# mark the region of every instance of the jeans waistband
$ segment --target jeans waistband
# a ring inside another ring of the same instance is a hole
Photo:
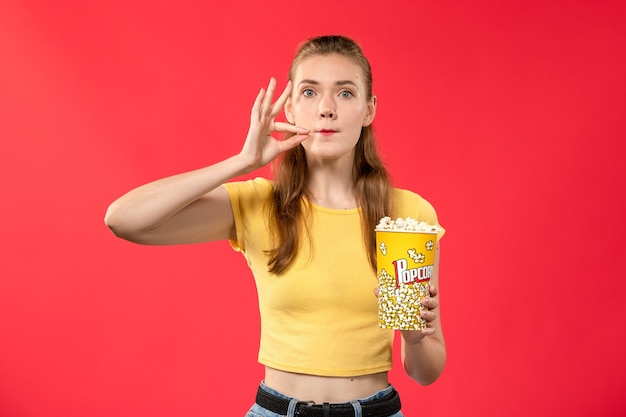
[[[366,400],[335,404],[328,403],[318,404],[311,402],[292,399],[274,392],[263,385],[257,391],[256,401],[258,405],[274,413],[291,416],[304,417],[387,417],[399,412],[401,408],[400,398],[397,392],[392,386],[382,392],[380,397]]]

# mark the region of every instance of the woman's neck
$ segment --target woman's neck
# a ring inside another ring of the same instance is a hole
[[[309,165],[307,189],[310,200],[317,205],[329,208],[338,209],[349,209],[357,207],[356,197],[354,191],[354,183],[352,169],[352,165],[342,164],[328,164],[319,164]]]

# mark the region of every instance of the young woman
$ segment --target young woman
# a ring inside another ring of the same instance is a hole
[[[394,330],[380,329],[377,323],[375,226],[383,216],[409,217],[439,225],[433,206],[415,193],[393,188],[376,150],[371,125],[375,117],[377,100],[373,94],[371,68],[357,43],[343,36],[323,36],[308,40],[300,48],[291,66],[288,85],[274,103],[275,79],[255,97],[249,131],[240,153],[208,167],[155,181],[134,189],[111,204],[105,218],[106,224],[117,236],[137,243],[154,245],[194,243],[226,239],[244,255],[257,283],[262,327],[259,360],[265,367],[265,377],[258,390],[257,400],[246,416],[401,416],[399,396],[388,382]],[[422,316],[429,325],[422,331],[401,331],[403,366],[410,377],[422,384],[431,384],[441,373],[447,356],[438,313],[437,276],[435,272]],[[273,180],[230,181],[274,161],[278,163]],[[276,122],[275,117],[284,109],[287,123]],[[274,138],[278,131],[284,138]]]

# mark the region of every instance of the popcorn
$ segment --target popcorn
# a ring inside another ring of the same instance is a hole
[[[380,327],[404,330],[419,330],[427,326],[427,322],[419,316],[422,310],[421,300],[429,294],[430,280],[434,271],[434,255],[436,247],[436,239],[433,235],[439,233],[440,227],[407,217],[394,220],[387,216],[382,218],[376,227],[378,283],[379,293],[378,299],[379,305],[378,317]]]
[[[440,229],[437,225],[430,225],[422,221],[418,221],[407,216],[406,219],[400,217],[393,221],[389,216],[386,216],[381,219],[375,229],[377,231],[383,231],[387,230],[402,231],[425,232],[430,233],[439,233]]]
[[[404,285],[397,287],[395,278],[383,270],[379,278],[379,302],[378,317],[380,327],[404,330],[418,330],[426,327],[427,323],[420,315],[423,307],[420,303],[422,298],[430,295],[429,288],[429,282],[419,282],[413,285]]]

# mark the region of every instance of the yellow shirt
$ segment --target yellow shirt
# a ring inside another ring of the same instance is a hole
[[[371,269],[364,246],[358,209],[339,210],[326,208],[312,204],[312,216],[309,220],[311,241],[303,236],[297,257],[285,271],[279,275],[268,273],[266,250],[270,248],[270,235],[267,224],[266,202],[271,193],[273,183],[261,177],[250,181],[229,183],[225,185],[230,197],[238,239],[230,242],[234,249],[240,251],[246,259],[256,281],[261,321],[261,340],[258,360],[261,364],[285,371],[325,376],[356,376],[391,370],[392,358],[393,331],[378,327],[377,300],[373,291],[377,284],[376,274]],[[439,225],[433,206],[416,194],[404,190],[394,189],[396,217],[408,217]]]

